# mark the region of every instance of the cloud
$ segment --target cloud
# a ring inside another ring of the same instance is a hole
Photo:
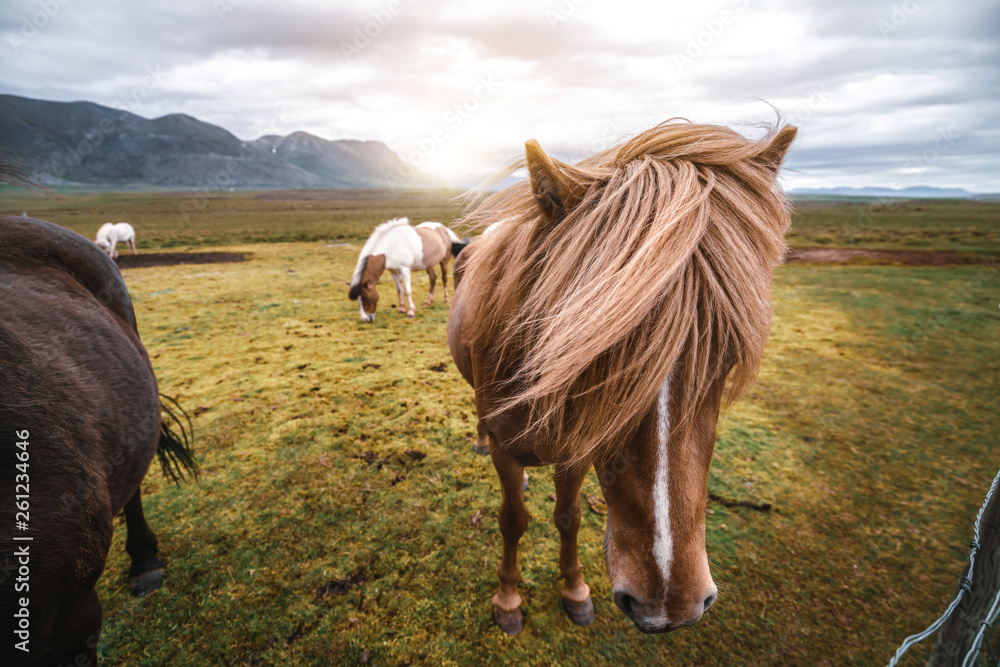
[[[850,1],[807,3],[790,0],[714,0],[696,4],[559,0],[465,3],[454,0],[364,0],[332,4],[318,0],[217,0],[195,3],[138,3],[121,0],[11,0],[0,7],[0,92],[57,100],[87,99],[104,104],[127,101],[131,111],[150,117],[181,111],[221,125],[248,140],[271,128],[276,114],[286,119],[289,132],[300,129],[329,138],[350,137],[385,141],[402,156],[418,156],[428,171],[469,184],[521,152],[525,139],[534,138],[563,159],[577,159],[672,116],[729,124],[752,133],[760,122],[773,121],[776,109],[802,129],[788,160],[792,185],[884,185],[899,178],[901,166],[948,126],[959,136],[942,158],[917,173],[933,185],[962,185],[978,191],[1000,191],[1000,138],[991,126],[1000,108],[1000,2]],[[156,72],[154,87],[143,85]]]

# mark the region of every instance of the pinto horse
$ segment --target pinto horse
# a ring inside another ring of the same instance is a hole
[[[112,541],[114,516],[124,509],[132,593],[140,596],[159,588],[164,579],[164,566],[157,556],[158,544],[143,515],[139,486],[155,454],[166,472],[175,479],[182,466],[194,470],[185,427],[177,421],[173,429],[161,420],[161,408],[171,419],[174,413],[161,403],[150,360],[139,338],[129,293],[114,262],[86,238],[52,223],[23,217],[0,217],[0,447],[0,495],[11,503],[0,524],[0,539],[6,554],[17,553],[19,580],[7,577],[0,610],[6,628],[3,665],[96,664],[96,646],[102,623],[102,609],[95,587]]]
[[[707,480],[721,403],[734,400],[753,383],[769,332],[771,317],[770,281],[785,250],[783,235],[790,221],[786,199],[775,184],[780,166],[797,130],[788,125],[755,142],[723,127],[669,121],[573,166],[551,158],[533,141],[527,142],[525,160],[510,169],[526,167],[531,179],[477,201],[464,222],[479,227],[504,220],[467,246],[455,265],[456,290],[448,327],[449,348],[459,370],[474,389],[479,418],[477,448],[488,450],[501,482],[502,498],[498,516],[503,542],[499,589],[492,599],[494,620],[508,635],[523,628],[517,549],[529,519],[521,487],[525,466],[555,465],[556,497],[554,515],[561,540],[560,563],[564,607],[573,621],[584,626],[594,621],[594,608],[577,553],[581,484],[593,465],[609,509],[603,550],[616,604],[643,633],[665,632],[696,623],[717,597],[704,544]]]
[[[350,285],[348,295],[351,300],[358,300],[362,322],[370,322],[374,320],[378,299],[377,282],[387,268],[393,277],[399,299],[398,311],[410,318],[415,317],[415,306],[412,299],[411,280],[411,269],[426,270],[430,281],[430,293],[423,305],[427,307],[433,303],[436,278],[434,266],[438,264],[441,268],[445,304],[449,303],[447,281],[448,263],[454,248],[453,244],[461,244],[462,240],[443,224],[436,222],[425,222],[413,227],[407,217],[390,220],[376,227],[364,245],[358,260]],[[408,307],[404,309],[404,296]]]

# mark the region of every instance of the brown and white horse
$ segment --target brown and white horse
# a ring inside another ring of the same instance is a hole
[[[526,159],[511,169],[527,167],[531,179],[479,201],[465,221],[480,228],[500,219],[504,222],[474,240],[455,263],[456,289],[448,330],[449,345],[457,367],[474,389],[479,421],[478,448],[488,448],[502,486],[499,524],[503,542],[499,589],[492,599],[495,622],[510,635],[523,628],[516,548],[529,520],[522,489],[524,466],[554,465],[563,605],[573,621],[587,626],[595,615],[577,552],[581,483],[594,465],[608,506],[605,557],[615,603],[643,633],[665,632],[694,624],[717,598],[704,543],[707,479],[721,404],[735,399],[754,381],[771,323],[771,274],[786,250],[783,236],[790,219],[785,199],[776,184],[779,168],[797,130],[789,125],[756,142],[724,127],[670,121],[572,166],[549,158],[533,140],[526,144]]]
[[[393,277],[399,299],[399,313],[405,313],[410,318],[415,317],[415,306],[412,299],[411,270],[426,270],[430,280],[430,293],[423,305],[427,307],[433,303],[436,280],[435,264],[441,267],[445,304],[449,303],[447,280],[448,264],[453,251],[453,244],[459,244],[463,241],[442,223],[434,222],[425,222],[413,227],[407,217],[390,220],[377,226],[363,247],[351,281],[348,294],[350,299],[359,301],[360,314],[362,321],[369,322],[374,320],[378,299],[377,283],[382,273],[387,269]],[[404,308],[404,296],[408,307]]]

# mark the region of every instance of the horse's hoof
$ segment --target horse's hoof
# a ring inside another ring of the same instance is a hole
[[[136,597],[142,597],[158,589],[162,586],[165,577],[164,568],[158,568],[149,572],[130,578],[130,586],[132,595]]]
[[[496,624],[503,632],[509,636],[514,636],[520,633],[523,629],[523,617],[520,607],[510,612],[504,611],[495,606],[493,608],[493,616]]]
[[[406,317],[409,319],[414,319],[415,315],[415,313],[411,312],[407,312]]]
[[[589,596],[584,602],[576,602],[563,598],[563,605],[566,612],[569,617],[576,625],[583,626],[590,626],[595,620],[595,610],[592,600]]]
[[[477,445],[474,445],[474,452],[479,455],[484,456],[489,455],[490,451],[488,445],[481,446]]]

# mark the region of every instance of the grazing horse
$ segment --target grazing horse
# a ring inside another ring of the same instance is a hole
[[[133,227],[129,223],[123,222],[118,223],[106,223],[101,226],[98,231],[95,238],[95,243],[113,258],[118,258],[117,243],[122,242],[126,242],[126,249],[137,255],[138,253],[135,243],[135,232]]]
[[[398,311],[410,318],[415,317],[415,306],[412,299],[411,280],[411,269],[426,270],[430,280],[430,293],[423,305],[427,307],[433,303],[436,280],[435,263],[441,267],[445,304],[449,303],[447,282],[448,262],[453,252],[454,244],[461,244],[462,240],[443,224],[436,222],[425,222],[413,227],[407,217],[390,220],[376,227],[363,247],[352,278],[348,294],[351,300],[358,300],[361,319],[367,323],[374,320],[378,299],[377,283],[384,270],[388,269],[394,280],[399,300]],[[408,307],[404,309],[404,295]]]
[[[477,446],[488,450],[500,479],[502,499],[498,516],[503,542],[499,591],[492,597],[494,619],[505,632],[515,635],[523,627],[516,548],[529,520],[522,490],[524,466],[555,465],[555,518],[561,540],[560,563],[564,607],[573,621],[585,626],[594,620],[594,608],[577,553],[581,484],[593,465],[609,509],[603,550],[616,604],[643,633],[665,632],[694,624],[717,598],[704,543],[707,480],[720,408],[752,385],[769,332],[772,309],[769,282],[786,249],[783,236],[790,220],[785,198],[776,185],[779,168],[797,130],[789,125],[756,142],[723,127],[669,121],[573,166],[551,158],[533,140],[526,143],[526,159],[511,169],[526,167],[531,179],[477,201],[464,221],[477,227],[504,220],[470,244],[455,263],[456,288],[448,328],[449,347],[458,369],[474,389],[479,420]]]
[[[185,428],[161,400],[149,358],[139,338],[128,290],[114,262],[86,238],[49,222],[29,218],[0,216],[0,399],[0,496],[11,503],[0,522],[0,538],[6,554],[16,553],[18,580],[7,577],[0,605],[5,630],[3,665],[96,665],[96,646],[102,623],[102,608],[94,587],[103,570],[112,539],[114,516],[124,509],[127,532],[125,547],[131,558],[130,577],[132,594],[142,595],[161,587],[165,568],[157,555],[158,541],[144,519],[139,487],[155,454],[166,472],[175,479],[183,466],[194,470]],[[161,420],[161,408],[175,423],[174,429]]]

